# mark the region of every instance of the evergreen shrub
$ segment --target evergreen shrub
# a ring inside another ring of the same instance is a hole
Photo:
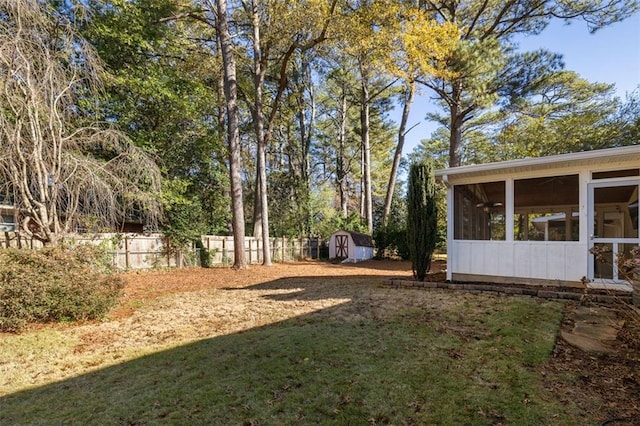
[[[437,240],[437,207],[435,197],[435,183],[433,163],[429,161],[412,164],[410,168],[407,202],[407,237],[414,278],[422,282],[430,269],[432,256]]]
[[[388,258],[396,258],[409,259],[406,228],[405,226],[397,224],[390,224],[386,226],[376,229],[373,236],[377,252],[376,256],[381,259]]]
[[[204,247],[204,245],[201,239],[195,239],[195,246],[199,254],[200,266],[204,268],[212,268],[212,253],[208,249]]]
[[[61,321],[79,321],[96,319],[105,315],[117,302],[125,283],[119,276],[115,275],[105,248],[87,245],[80,245],[75,247],[48,247],[38,250],[9,248],[0,250],[0,331],[15,332],[22,330],[27,324]]]

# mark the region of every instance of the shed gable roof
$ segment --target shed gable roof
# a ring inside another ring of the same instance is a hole
[[[351,236],[356,246],[365,247],[374,247],[373,242],[371,236],[364,234],[356,232],[353,232],[347,231]]]

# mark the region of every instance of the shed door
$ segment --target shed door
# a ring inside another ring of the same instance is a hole
[[[640,234],[638,218],[638,194],[640,186],[638,181],[621,181],[623,182],[597,183],[589,184],[589,248],[595,247],[603,250],[600,259],[590,254],[589,263],[589,280],[599,282],[624,283],[627,277],[625,271],[619,270],[617,264],[618,256],[623,255],[629,259],[632,247],[640,245]]]
[[[336,249],[335,253],[337,258],[348,258],[348,236],[344,235],[336,235],[335,241],[336,243]]]

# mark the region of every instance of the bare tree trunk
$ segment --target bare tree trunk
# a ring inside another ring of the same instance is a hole
[[[382,225],[387,226],[397,179],[397,175],[400,163],[407,130],[406,129],[409,115],[415,95],[416,83],[414,82],[409,82],[406,88],[403,110],[400,125],[398,132],[398,142],[396,148],[388,185],[385,200],[385,204],[382,219]]]
[[[368,78],[367,74],[363,69],[362,73],[361,116],[361,135],[363,163],[363,186],[364,216],[366,220],[368,232],[371,234],[373,231],[373,221],[371,183],[371,166],[370,127],[370,103],[368,85]]]
[[[339,187],[341,216],[346,219],[348,215],[348,205],[347,182],[347,172],[345,164],[346,161],[345,156],[346,134],[347,118],[347,99],[344,93],[342,95],[342,99],[339,134],[339,145],[337,167],[337,175]]]
[[[258,164],[257,163],[255,169],[256,173],[254,183],[254,193],[253,200],[254,198],[253,215],[253,234],[252,234],[254,238],[261,238],[262,234],[262,210],[261,193],[260,189],[261,185],[260,180],[260,173]],[[258,155],[256,152],[256,156]]]
[[[296,202],[303,203],[304,220],[303,225],[300,229],[301,235],[309,235],[311,228],[310,179],[310,154],[313,129],[315,125],[316,109],[314,87],[311,74],[309,61],[307,56],[302,52],[300,60],[300,77],[298,89],[298,120],[300,131],[300,167],[299,178],[301,181],[299,185],[295,187],[295,196]],[[309,98],[308,103],[309,109],[305,109],[305,91],[308,91]]]
[[[366,214],[365,209],[365,191],[364,186],[365,188],[364,181],[364,151],[362,148],[362,140],[360,146],[360,183],[359,206],[359,211],[360,219],[364,219]]]
[[[263,109],[263,99],[262,92],[264,81],[264,71],[262,65],[262,52],[260,44],[260,23],[258,11],[258,0],[253,0],[251,5],[252,11],[253,40],[254,60],[254,92],[255,100],[253,112],[254,115],[253,119],[257,141],[257,170],[256,175],[257,185],[256,190],[259,195],[259,206],[254,207],[260,211],[260,221],[263,255],[263,266],[269,266],[272,264],[271,260],[269,238],[268,199],[267,190],[266,159],[266,144],[264,128]],[[256,225],[254,222],[254,231]]]
[[[453,85],[452,101],[450,104],[450,135],[449,158],[449,167],[455,167],[460,166],[461,162],[462,129],[463,123],[463,117],[460,111],[459,104],[461,90],[458,83]]]
[[[226,135],[226,109],[224,80],[224,75],[221,76],[218,76],[216,84],[216,94],[218,102],[218,107],[216,112],[217,118],[217,127],[219,135]],[[215,39],[216,37],[216,53],[220,58],[222,54],[222,49],[219,36],[216,31]],[[227,221],[226,226],[227,232],[233,233],[233,224]],[[230,189],[224,188],[224,195],[230,198]],[[230,173],[228,165],[224,164],[228,174]]]
[[[237,95],[236,66],[229,30],[227,16],[227,5],[226,0],[216,0],[217,12],[216,26],[220,39],[224,69],[224,89],[226,101],[227,125],[227,136],[229,148],[229,163],[231,190],[233,237],[234,241],[234,268],[238,269],[247,268],[245,256],[245,233],[241,171],[240,141],[239,134]]]

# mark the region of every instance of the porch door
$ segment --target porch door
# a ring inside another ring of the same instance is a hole
[[[348,236],[344,235],[336,235],[336,240],[335,238],[336,246],[336,257],[339,258],[348,258]]]
[[[625,272],[618,269],[616,262],[620,255],[630,258],[630,252],[633,247],[640,245],[640,238],[638,216],[638,196],[640,188],[640,180],[634,179],[615,182],[597,182],[588,185],[588,209],[589,251],[594,247],[600,248],[603,258],[598,259],[589,252],[589,280],[596,283],[625,283]]]

